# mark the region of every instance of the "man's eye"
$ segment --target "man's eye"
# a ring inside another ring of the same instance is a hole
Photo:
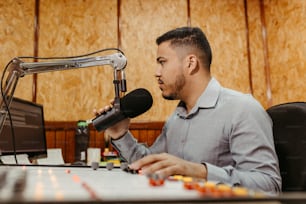
[[[159,64],[162,65],[166,62],[164,61],[159,61]]]

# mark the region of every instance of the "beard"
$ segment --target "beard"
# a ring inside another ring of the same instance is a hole
[[[185,78],[183,74],[181,74],[177,76],[175,81],[174,85],[171,85],[170,88],[172,91],[170,94],[166,95],[164,94],[162,95],[164,99],[169,100],[176,100],[180,99],[180,92],[183,88],[186,82]]]

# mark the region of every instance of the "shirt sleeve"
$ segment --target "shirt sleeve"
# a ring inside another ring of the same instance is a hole
[[[119,152],[120,156],[124,159],[129,163],[133,162],[149,154],[167,152],[166,143],[166,137],[165,132],[167,126],[167,122],[163,128],[163,130],[161,134],[157,137],[153,144],[149,147],[144,144],[138,143],[138,142],[133,136],[130,131],[129,131],[124,135],[120,138],[116,140],[111,139],[111,143],[115,149]]]
[[[134,138],[130,132],[129,130],[125,135],[120,138],[116,140],[111,139],[111,143],[115,149],[119,152],[120,156],[125,160],[130,163],[138,159],[143,157],[149,153],[148,149],[145,146],[138,144],[136,139]]]
[[[209,163],[205,163],[208,171],[208,180],[220,181],[233,185],[239,185],[256,189],[261,189],[267,193],[273,194],[281,191],[281,180],[279,172],[278,159],[274,149],[273,135],[271,126],[272,122],[265,111],[254,99],[237,108],[237,112],[231,121],[232,125],[231,132],[229,136],[231,154],[234,164],[230,166],[219,167]]]

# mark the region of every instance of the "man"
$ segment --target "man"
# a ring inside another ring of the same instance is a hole
[[[131,169],[141,169],[144,174],[155,173],[166,177],[177,174],[217,181],[272,193],[278,193],[281,188],[281,181],[276,152],[275,154],[272,132],[272,123],[264,108],[249,94],[244,94],[222,87],[210,73],[210,66],[212,58],[210,45],[200,28],[184,27],[172,30],[159,37],[156,41],[158,46],[157,55],[158,66],[155,73],[163,98],[170,100],[180,100],[176,109],[165,124],[161,134],[151,147],[147,148],[136,141],[128,130],[130,120],[126,119],[107,129],[106,133],[112,138],[112,144],[130,164]],[[99,111],[98,115],[111,107],[106,107]]]

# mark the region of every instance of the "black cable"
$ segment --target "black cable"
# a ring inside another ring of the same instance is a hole
[[[13,61],[12,59],[6,66],[3,72],[1,79],[1,95],[9,118],[10,125],[12,137],[12,142],[14,157],[16,164],[18,164],[16,149],[15,133],[14,130],[13,123],[11,115],[9,108],[9,105],[7,99],[4,95],[3,90],[3,82],[5,74],[6,73],[9,66]],[[3,125],[6,122],[6,121],[3,121]],[[4,112],[3,114],[5,114]],[[6,118],[4,119],[6,120]]]
[[[98,50],[97,51],[90,53],[82,55],[75,56],[61,57],[42,57],[26,56],[21,56],[17,58],[24,59],[30,58],[33,59],[42,59],[46,60],[55,59],[68,59],[84,57],[92,55],[103,52],[108,51],[117,51],[123,54],[125,54],[120,49],[116,48],[108,48],[104,49]]]

